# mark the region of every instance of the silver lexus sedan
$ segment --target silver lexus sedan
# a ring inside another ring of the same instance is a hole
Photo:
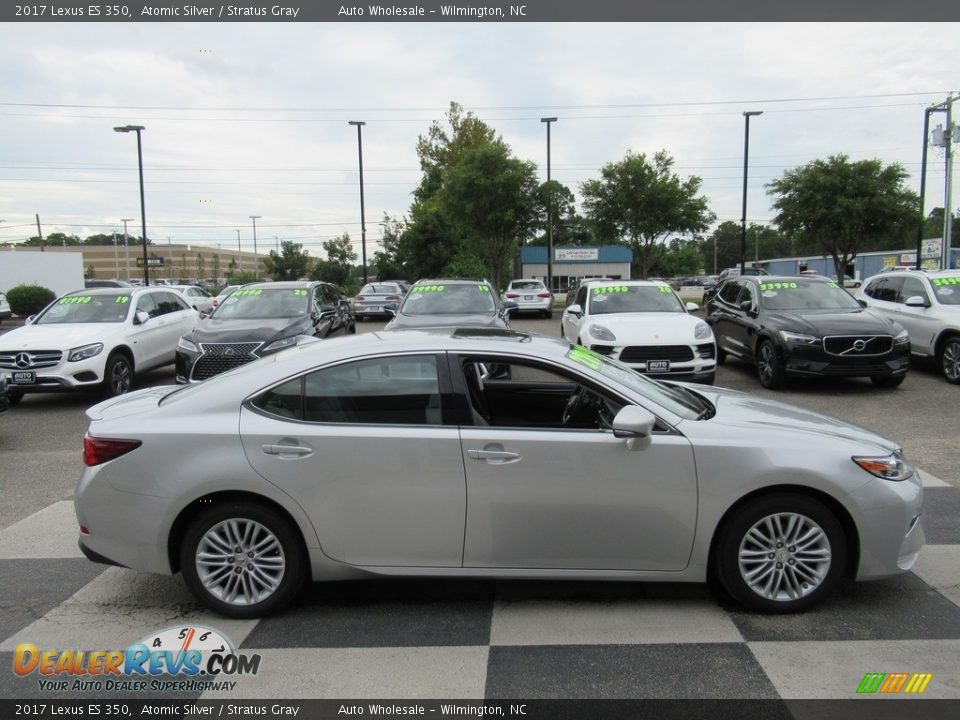
[[[89,559],[155,573],[180,573],[199,600],[226,616],[244,618],[270,614],[292,601],[303,582],[382,576],[533,578],[700,582],[714,578],[737,602],[752,610],[775,613],[801,611],[824,599],[844,576],[866,581],[909,571],[923,545],[921,480],[895,443],[856,426],[789,405],[719,388],[655,382],[604,356],[554,339],[496,328],[442,329],[375,333],[302,344],[193,386],[149,388],[92,406],[84,446],[85,469],[75,493],[81,547]]]

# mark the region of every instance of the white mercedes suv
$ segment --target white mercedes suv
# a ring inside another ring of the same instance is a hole
[[[16,405],[26,393],[60,391],[100,386],[111,397],[130,391],[136,374],[163,365],[173,363],[179,338],[196,326],[200,315],[177,293],[160,287],[135,288],[87,288],[69,293],[55,300],[41,312],[27,320],[26,325],[0,336],[0,375],[7,377],[9,402]]]

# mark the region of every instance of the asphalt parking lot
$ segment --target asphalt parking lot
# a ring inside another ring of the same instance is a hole
[[[0,420],[0,665],[9,668],[16,643],[79,648],[122,647],[158,629],[192,621],[220,629],[242,647],[264,655],[264,674],[243,681],[238,697],[749,697],[852,697],[864,672],[910,671],[935,673],[927,695],[960,699],[960,673],[955,662],[960,641],[960,522],[959,388],[947,384],[931,367],[914,367],[899,389],[877,389],[867,380],[797,382],[781,392],[762,390],[751,367],[732,361],[717,371],[717,384],[801,405],[866,427],[901,442],[909,458],[931,476],[927,490],[928,544],[915,571],[896,579],[847,587],[822,607],[800,616],[758,616],[744,613],[706,587],[659,584],[392,581],[312,586],[296,608],[273,619],[229,622],[198,609],[178,578],[151,577],[127,570],[94,565],[78,555],[70,499],[80,471],[85,408],[99,399],[94,395],[32,395]],[[36,683],[0,671],[1,697],[44,697]],[[516,319],[513,327],[558,336],[559,318],[552,320]],[[172,367],[142,377],[136,386],[173,383]],[[383,322],[358,323],[359,333],[383,328]]]

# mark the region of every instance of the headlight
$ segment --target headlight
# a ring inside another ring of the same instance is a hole
[[[819,343],[819,338],[809,335],[781,330],[779,334],[785,342],[793,344],[800,344],[811,345]]]
[[[94,343],[69,350],[68,361],[75,362],[83,360],[96,356],[103,350],[103,343]]]
[[[712,333],[709,326],[703,322],[698,322],[695,328],[695,339],[708,339],[712,337]]]
[[[189,340],[185,337],[181,337],[178,343],[178,348],[186,350],[190,352],[199,352],[199,349],[195,343]]]
[[[894,341],[895,345],[904,345],[909,344],[910,340],[908,330],[904,329],[894,337]]]
[[[290,336],[292,337],[283,338],[275,341],[266,346],[263,351],[265,352],[278,350],[296,345],[297,341],[297,336]]]
[[[616,337],[610,330],[603,326],[598,324],[592,324],[588,327],[588,331],[591,336],[599,340],[610,341],[608,342],[616,341]]]
[[[853,457],[852,460],[859,466],[866,471],[877,477],[893,481],[902,481],[911,477],[914,472],[913,466],[895,453],[888,456],[878,457]]]

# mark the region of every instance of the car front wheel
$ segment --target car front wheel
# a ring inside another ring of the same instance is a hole
[[[134,375],[134,371],[129,359],[123,354],[118,352],[110,356],[106,364],[104,382],[104,388],[109,396],[118,396],[129,392],[132,387]]]
[[[948,339],[941,348],[939,356],[941,369],[946,380],[953,384],[960,384],[960,336],[955,336]]]
[[[770,389],[777,389],[784,385],[786,378],[786,374],[781,360],[775,346],[769,341],[762,341],[759,346],[756,357],[758,377],[763,387]]]
[[[788,613],[806,610],[826,598],[841,579],[847,560],[847,544],[844,532],[837,518],[824,504],[808,496],[790,493],[779,493],[752,500],[734,512],[721,529],[716,550],[716,568],[722,585],[733,598],[748,609],[768,613]]]
[[[181,545],[180,562],[185,582],[200,602],[225,616],[235,618],[253,618],[268,615],[288,605],[294,598],[306,578],[305,559],[295,532],[284,518],[274,510],[244,502],[231,502],[216,506],[198,516],[188,527]]]

